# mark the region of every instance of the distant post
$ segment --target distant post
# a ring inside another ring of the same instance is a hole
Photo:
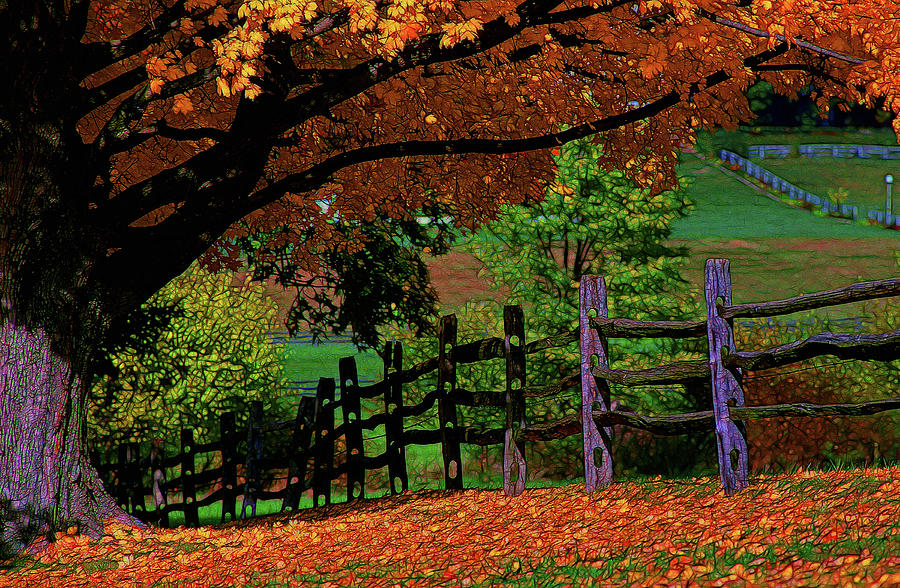
[[[886,211],[885,224],[887,225],[889,222],[887,217],[892,214],[892,206],[891,195],[893,178],[891,174],[887,174],[884,179],[886,186]]]

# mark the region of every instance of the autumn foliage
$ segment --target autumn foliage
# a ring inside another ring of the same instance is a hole
[[[750,115],[743,92],[758,75],[786,96],[814,80],[823,88],[816,101],[825,110],[831,96],[868,103],[883,95],[888,109],[900,110],[897,60],[900,25],[883,17],[900,11],[895,0],[854,3],[812,0],[736,4],[705,0],[630,2],[493,2],[337,0],[323,3],[304,0],[225,2],[190,0],[148,12],[158,17],[150,24],[140,2],[121,1],[97,6],[86,40],[132,38],[112,45],[111,54],[122,60],[86,77],[87,88],[126,87],[124,76],[136,83],[143,112],[112,134],[107,120],[128,94],[113,98],[83,123],[88,136],[109,134],[110,147],[121,148],[112,195],[147,178],[134,163],[139,152],[164,146],[176,165],[249,131],[240,114],[263,123],[251,129],[265,157],[260,180],[242,205],[258,228],[270,228],[287,217],[296,224],[297,258],[313,264],[314,243],[338,239],[352,250],[363,243],[334,234],[314,206],[315,198],[337,193],[336,207],[347,218],[373,219],[377,207],[398,218],[430,198],[451,198],[457,204],[460,224],[470,227],[492,217],[498,205],[539,197],[552,175],[549,158],[541,149],[603,130],[604,169],[622,169],[639,184],[659,191],[675,184],[673,144],[692,141],[697,127],[733,127],[737,119]],[[268,115],[261,120],[242,98],[263,101]],[[585,124],[559,133],[558,124],[578,120]],[[315,228],[315,239],[301,240],[302,226]],[[174,201],[155,212],[170,215],[178,205]],[[217,267],[216,250],[203,259]]]

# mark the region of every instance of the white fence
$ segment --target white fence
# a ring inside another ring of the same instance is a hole
[[[876,145],[854,145],[812,144],[804,144],[797,148],[798,154],[803,157],[818,157],[822,156],[837,157],[847,157],[870,158],[876,155],[882,159],[900,159],[900,147]],[[761,146],[748,146],[748,154],[750,158],[765,158],[769,157],[784,158],[790,156],[794,149],[790,146],[781,146],[761,145]]]
[[[837,213],[845,217],[851,217],[856,221],[860,212],[857,206],[846,204],[838,205],[824,198],[801,189],[744,158],[727,150],[720,150],[720,159],[729,163],[739,165],[746,174],[759,180],[765,184],[788,195],[790,199],[803,201],[820,208],[827,213]],[[882,210],[875,210],[867,209],[866,218],[874,221],[881,225],[900,228],[900,215],[887,214]]]

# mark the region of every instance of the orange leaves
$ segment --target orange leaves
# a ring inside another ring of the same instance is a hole
[[[185,95],[183,94],[176,97],[174,103],[173,112],[177,113],[186,114],[193,110],[193,105],[191,100]]]
[[[221,6],[217,6],[208,18],[208,22],[210,25],[217,26],[227,20],[227,11]]]

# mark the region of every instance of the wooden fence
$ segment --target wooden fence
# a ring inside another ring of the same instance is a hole
[[[834,414],[860,416],[900,408],[900,397],[857,404],[817,405],[804,403],[746,407],[741,386],[744,371],[764,370],[794,363],[822,355],[831,355],[846,359],[889,361],[900,358],[900,331],[865,335],[820,333],[805,339],[759,351],[738,351],[734,346],[733,319],[739,317],[767,317],[864,300],[900,295],[900,278],[858,283],[842,288],[777,301],[732,305],[730,262],[725,259],[708,259],[705,268],[706,321],[679,321],[647,322],[607,318],[605,282],[603,276],[583,276],[581,280],[582,420],[584,424],[586,489],[588,493],[612,481],[610,429],[601,430],[602,424],[619,424],[646,430],[659,435],[674,435],[714,429],[716,433],[720,479],[726,495],[731,495],[748,486],[748,462],[745,421],[783,416],[821,417]],[[698,378],[712,382],[713,411],[651,417],[618,411],[609,412],[609,381],[626,386],[681,383]],[[618,337],[705,337],[708,345],[708,360],[679,361],[644,370],[618,370],[610,368],[607,339]],[[598,366],[590,367],[595,356]],[[597,318],[587,317],[594,310]]]
[[[181,430],[181,454],[166,459],[159,438],[153,442],[149,458],[139,456],[137,442],[119,446],[117,464],[100,464],[96,452],[93,461],[101,474],[117,472],[112,491],[121,505],[143,520],[167,526],[170,511],[184,511],[187,526],[199,526],[198,507],[222,501],[222,522],[235,519],[235,498],[243,494],[241,520],[255,513],[257,499],[282,499],[282,510],[297,510],[301,493],[312,487],[314,507],[331,503],[331,480],[347,475],[347,501],[365,497],[365,471],[388,467],[392,495],[408,489],[405,448],[409,444],[442,444],[445,489],[463,489],[460,443],[482,445],[503,444],[504,494],[515,497],[524,490],[527,473],[523,443],[583,435],[586,487],[589,492],[612,482],[611,427],[616,424],[643,429],[662,436],[716,430],[720,475],[727,496],[747,486],[746,420],[784,416],[865,415],[900,408],[900,397],[858,404],[828,405],[792,404],[745,408],[740,384],[744,370],[763,370],[826,354],[846,358],[887,361],[900,358],[900,331],[874,335],[821,334],[763,351],[740,352],[734,349],[733,318],[764,317],[900,294],[900,278],[853,284],[847,287],[773,302],[731,305],[729,261],[711,258],[706,265],[707,320],[647,322],[607,317],[605,282],[603,276],[581,276],[580,326],[526,345],[521,306],[504,307],[504,335],[457,345],[456,315],[443,316],[439,321],[438,355],[404,370],[400,342],[388,341],[384,358],[384,381],[360,387],[353,357],[339,361],[340,399],[336,400],[334,379],[320,378],[315,397],[301,397],[294,422],[263,425],[262,402],[253,401],[247,425],[247,450],[240,455],[233,411],[220,415],[220,440],[195,446],[191,429]],[[625,385],[662,384],[702,385],[712,381],[714,411],[652,417],[619,410],[611,410],[609,382]],[[704,337],[708,338],[709,360],[678,361],[654,368],[634,371],[611,369],[607,340],[620,337]],[[525,388],[525,356],[549,348],[563,347],[580,340],[580,367],[554,384]],[[582,411],[549,423],[527,426],[524,416],[525,400],[551,397],[577,385],[582,389]],[[468,390],[456,384],[456,365],[502,358],[507,366],[505,392]],[[461,405],[505,408],[506,428],[490,429],[457,426],[457,407]],[[437,370],[437,385],[417,406],[403,406],[402,386]],[[261,460],[264,433],[291,429],[289,455]],[[386,451],[378,456],[365,456],[362,429],[373,430],[379,425],[385,425]],[[261,471],[288,467],[287,487],[274,493],[261,490]],[[423,415],[437,403],[439,430],[404,430],[404,419]],[[195,474],[195,455],[213,450],[222,453],[222,466]],[[360,399],[383,398],[386,412],[361,420]],[[346,462],[335,467],[334,442],[343,435],[347,446]],[[195,489],[219,482],[222,486],[198,502]],[[180,487],[183,503],[169,505],[166,494]],[[166,480],[165,469],[181,465],[180,477]],[[145,496],[152,496],[157,511],[145,511]],[[151,488],[142,487],[142,474],[150,469]],[[343,423],[335,427],[335,409],[342,407]],[[237,466],[244,466],[244,484],[238,485]]]

